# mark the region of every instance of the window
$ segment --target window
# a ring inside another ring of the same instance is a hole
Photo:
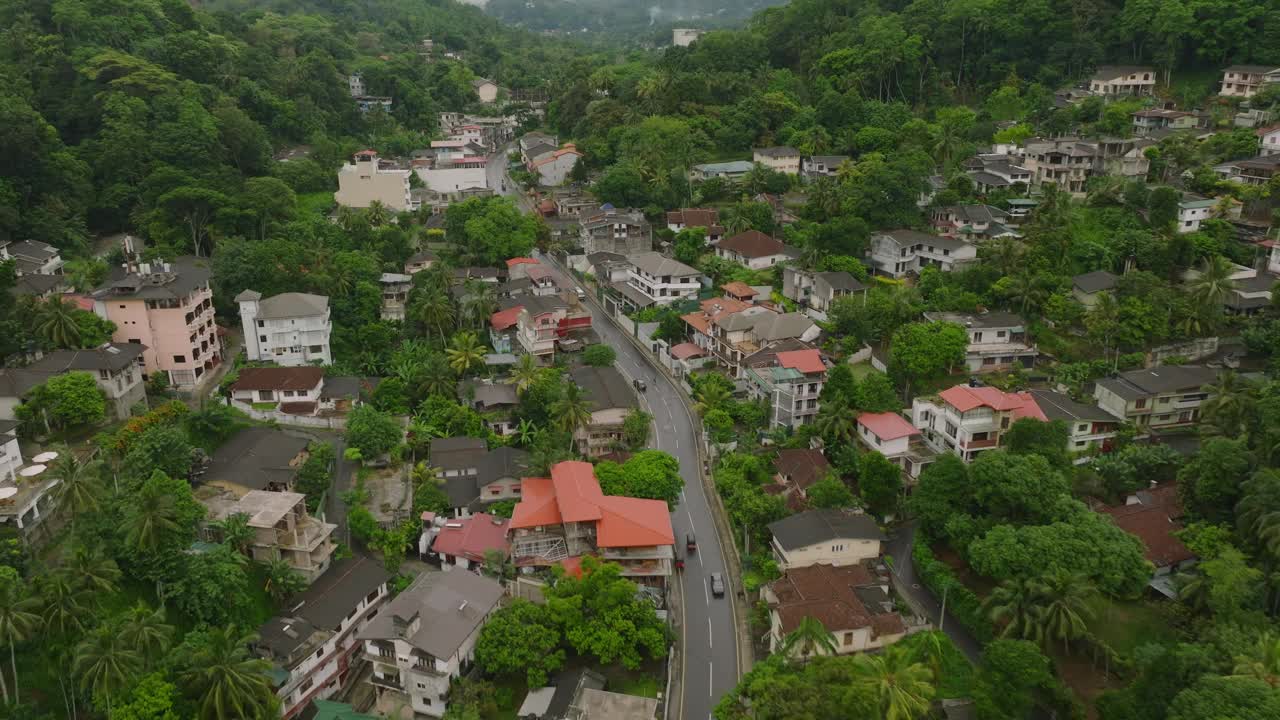
[[[316,651],[315,656],[318,659],[322,657],[324,650],[322,646],[321,648]]]
[[[299,685],[299,690],[304,692],[313,686],[313,678],[308,677]]]
[[[128,343],[137,344],[141,344],[141,340],[139,339],[131,338],[127,340]]]
[[[265,321],[261,320],[257,320],[257,325],[260,329],[265,327]]]
[[[1007,335],[1007,331],[1001,330],[996,333],[997,337],[1002,339],[1006,337]]]
[[[847,646],[851,645],[853,641],[853,632],[844,632],[843,643],[846,647]]]
[[[1085,423],[1077,424],[1077,432],[1086,432],[1089,426]]]
[[[973,333],[972,341],[976,343],[982,342],[983,337],[983,333],[980,331]]]
[[[312,345],[307,349],[312,353],[319,353],[323,351],[323,347],[319,345]]]
[[[1087,443],[1087,441],[1075,441],[1074,446],[1078,448],[1084,447]]]
[[[831,549],[832,552],[842,552],[844,549],[844,545],[840,544],[842,545],[833,545]]]
[[[284,391],[283,392],[283,396],[286,397],[294,397],[295,392],[291,390],[286,390]]]
[[[172,360],[176,363],[185,363],[186,361],[185,356],[181,355],[174,355]]]
[[[259,399],[265,401],[269,401],[273,399],[273,395],[272,391],[268,390],[259,391]]]
[[[1135,401],[1135,408],[1140,409],[1144,409],[1146,406],[1146,398],[1140,398]]]
[[[260,342],[265,343],[266,343],[268,339],[266,335],[261,335],[260,338]]]

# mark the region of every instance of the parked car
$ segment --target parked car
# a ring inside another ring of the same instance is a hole
[[[723,597],[725,593],[725,587],[722,576],[719,572],[710,574],[710,585],[712,595],[716,597]]]

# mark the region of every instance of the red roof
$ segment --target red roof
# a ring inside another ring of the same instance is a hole
[[[304,391],[313,390],[322,383],[325,372],[324,368],[312,366],[302,367],[249,367],[239,369],[236,381],[230,388],[234,391]]]
[[[674,534],[671,523],[669,509],[665,501],[615,496],[605,496],[600,499],[603,516],[597,527],[597,545],[602,548],[615,547],[640,547],[670,545],[674,544]]]
[[[524,264],[539,264],[536,259],[525,257],[515,257],[507,260],[506,264],[509,269],[517,265]]]
[[[920,434],[920,431],[898,414],[891,412],[884,412],[880,413],[863,413],[857,419],[858,424],[863,425],[871,432],[882,440],[892,440]]]
[[[565,522],[580,522],[600,520],[602,516],[601,501],[604,496],[594,475],[594,468],[589,462],[575,461],[563,461],[550,468],[560,514]]]
[[[523,478],[521,484],[521,501],[516,504],[509,526],[514,529],[559,525],[563,522],[558,505],[554,486],[550,478]]]
[[[1255,136],[1262,137],[1273,132],[1280,131],[1280,124],[1273,124],[1256,130],[1255,131]]]
[[[490,322],[492,328],[500,331],[505,330],[516,325],[521,311],[523,310],[523,306],[517,305],[517,306],[496,312],[491,315]]]
[[[522,483],[522,499],[515,507],[509,528],[516,529],[557,525],[567,522],[595,522],[597,547],[638,547],[675,544],[668,507],[664,501],[603,495],[591,464],[579,461],[563,461],[551,468],[551,478],[525,478]]]
[[[739,298],[753,297],[759,294],[757,291],[742,281],[734,281],[721,286],[722,289],[732,296]]]
[[[499,549],[505,553],[509,551],[509,544],[506,538],[509,520],[484,513],[478,513],[464,519],[452,519],[447,521],[433,542],[432,549],[438,553],[455,557],[460,556],[476,562],[483,562],[486,551]]]
[[[822,373],[827,370],[822,358],[820,351],[816,349],[799,350],[779,352],[776,356],[779,364],[785,368],[793,369],[805,374]]]
[[[1025,392],[1007,393],[992,387],[971,387],[967,385],[958,385],[943,391],[938,396],[962,413],[980,407],[988,407],[997,411],[1012,411],[1014,418],[1030,417],[1043,421],[1048,421],[1046,417],[1030,394]]]
[[[583,577],[582,562],[582,556],[572,556],[559,561],[560,566],[564,569],[566,575],[579,579]]]
[[[720,241],[719,247],[725,250],[734,252],[747,258],[760,258],[783,253],[784,247],[782,242],[757,230],[748,230]]]
[[[686,342],[675,345],[671,348],[670,353],[674,359],[685,360],[691,358],[704,356],[707,354],[704,349],[692,343]]]

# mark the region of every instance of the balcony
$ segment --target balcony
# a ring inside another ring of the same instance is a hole
[[[398,673],[383,676],[375,672],[370,677],[371,684],[378,686],[398,691],[403,691],[400,674]]]
[[[964,440],[960,441],[960,447],[967,450],[976,449],[982,449],[993,448],[998,445],[998,438],[989,438],[980,440]]]

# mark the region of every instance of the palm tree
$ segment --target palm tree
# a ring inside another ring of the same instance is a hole
[[[1030,640],[1042,646],[1045,633],[1044,609],[1041,605],[1042,586],[1038,578],[1022,578],[1003,581],[982,604],[992,622],[1001,627],[999,636]]]
[[[928,667],[912,660],[907,651],[899,646],[891,646],[879,655],[858,655],[854,661],[855,683],[872,690],[876,696],[879,709],[879,717],[883,720],[912,720],[926,715],[935,689],[929,678],[931,673]]]
[[[577,384],[568,383],[559,398],[552,403],[550,412],[558,429],[571,435],[571,446],[576,446],[576,434],[578,429],[588,424],[591,419],[591,404]]]
[[[940,123],[939,132],[933,148],[935,159],[941,167],[948,167],[953,159],[959,154],[964,144],[964,139],[955,125],[951,123]]]
[[[62,448],[59,452],[59,457],[51,469],[50,477],[59,481],[55,491],[56,502],[61,506],[69,509],[72,528],[77,517],[86,512],[94,512],[99,509],[102,492],[101,476],[102,462],[97,460],[82,462],[70,449]]]
[[[942,664],[944,660],[946,646],[949,642],[942,631],[933,630],[919,634],[912,660],[924,663],[931,669],[935,683],[939,681],[941,677]]]
[[[15,646],[31,639],[42,624],[42,617],[37,613],[41,604],[40,598],[26,594],[26,588],[20,581],[0,582],[0,642],[8,646],[13,677],[14,689],[14,703],[20,702],[15,650]],[[7,704],[9,700],[9,693],[2,669],[0,669],[0,688]]]
[[[1087,633],[1086,620],[1092,616],[1092,610],[1087,601],[1098,592],[1089,577],[1058,570],[1041,577],[1039,599],[1042,610],[1042,621],[1047,637],[1059,638],[1063,643],[1064,654],[1068,651],[1068,642]]]
[[[249,645],[258,639],[253,633],[241,634],[235,626],[211,629],[208,635],[209,642],[194,654],[192,666],[182,674],[182,679],[200,692],[200,718],[211,720],[226,718],[261,718],[270,706],[273,697],[272,684],[268,674],[271,666],[267,661],[253,657],[248,650]]]
[[[100,547],[92,549],[82,545],[76,548],[62,569],[74,583],[98,596],[109,594],[116,591],[122,574],[116,562],[105,553]]]
[[[446,350],[446,354],[449,360],[449,366],[460,375],[465,375],[475,367],[482,365],[487,349],[480,341],[476,333],[471,331],[465,331],[454,336]]]
[[[1217,383],[1204,386],[1203,391],[1210,396],[1203,404],[1202,411],[1205,421],[1219,429],[1224,436],[1235,437],[1243,435],[1247,430],[1248,420],[1255,404],[1252,386],[1232,370],[1224,370],[1218,377]]]
[[[153,610],[141,601],[130,609],[119,631],[120,638],[127,646],[149,661],[155,661],[161,658],[169,648],[175,628],[167,624],[164,608]]]
[[[78,309],[74,304],[59,297],[53,297],[41,303],[37,311],[35,329],[37,333],[56,348],[63,349],[71,349],[79,346],[81,335],[74,316]]]
[[[377,200],[373,200],[365,211],[364,215],[371,226],[376,227],[387,224],[393,216],[392,212],[385,204]]]
[[[432,329],[442,342],[447,333],[447,328],[453,327],[454,317],[454,310],[446,294],[442,292],[423,295],[410,309],[414,317],[424,328],[430,338]]]
[[[812,654],[821,654],[834,655],[838,647],[835,636],[815,617],[806,615],[797,625],[795,629],[784,638],[780,646],[780,653],[788,657],[798,655],[805,660]]]
[[[1088,332],[1096,342],[1100,342],[1103,347],[1104,358],[1112,350],[1112,342],[1119,329],[1120,324],[1119,305],[1113,296],[1109,293],[1102,293],[1095,304],[1085,317],[1085,325]]]
[[[468,284],[464,305],[470,322],[482,329],[488,321],[490,317],[497,309],[497,302],[491,283],[472,280]]]
[[[60,572],[47,577],[42,584],[41,595],[43,602],[43,623],[45,628],[55,635],[65,639],[84,632],[84,619],[88,614],[89,592],[77,586],[70,577]]]
[[[1048,296],[1048,292],[1039,278],[1027,271],[1023,271],[1010,277],[1010,282],[1006,291],[1009,300],[1018,306],[1022,315],[1026,317],[1032,309],[1038,309]]]
[[[1015,270],[1020,266],[1023,257],[1026,253],[1026,246],[1020,241],[1010,237],[1002,237],[990,241],[979,246],[978,251],[982,259],[998,269],[1002,275],[1013,275]]]
[[[1265,632],[1256,641],[1246,654],[1237,655],[1234,659],[1233,675],[1254,678],[1265,682],[1273,688],[1280,687],[1280,635],[1270,632]]]
[[[694,393],[695,402],[694,409],[700,415],[704,415],[712,410],[722,407],[731,400],[731,390],[720,383],[713,383],[707,382],[699,384]]]
[[[165,535],[178,529],[177,508],[173,497],[154,489],[150,490],[144,485],[137,498],[136,504],[125,517],[126,543],[136,549],[150,552],[157,549],[163,542]]]
[[[305,588],[307,584],[305,580],[287,561],[280,559],[275,559],[266,564],[265,571],[266,579],[264,588],[273,601],[279,604],[289,597]]]
[[[509,383],[516,385],[518,394],[523,394],[540,376],[541,370],[534,355],[522,354],[510,371]]]
[[[71,672],[79,678],[81,687],[90,691],[93,696],[106,698],[110,715],[111,697],[123,689],[142,665],[141,656],[127,646],[113,626],[105,625],[97,628],[85,639],[76,646]]]
[[[849,403],[825,403],[820,408],[815,423],[815,430],[832,445],[843,444],[851,444],[854,440],[856,430],[857,412]]]
[[[1216,255],[1205,259],[1197,275],[1188,285],[1188,291],[1192,299],[1198,304],[1216,312],[1220,310],[1225,300],[1236,287],[1236,282],[1230,277],[1235,271],[1234,265],[1224,256]]]
[[[423,395],[437,395],[449,398],[454,398],[456,391],[456,377],[445,356],[438,353],[434,353],[426,357],[419,377],[418,392]]]
[[[245,554],[255,534],[255,530],[249,524],[249,515],[242,513],[233,513],[223,520],[215,523],[215,527],[220,531],[223,544],[228,546],[238,553]]]

